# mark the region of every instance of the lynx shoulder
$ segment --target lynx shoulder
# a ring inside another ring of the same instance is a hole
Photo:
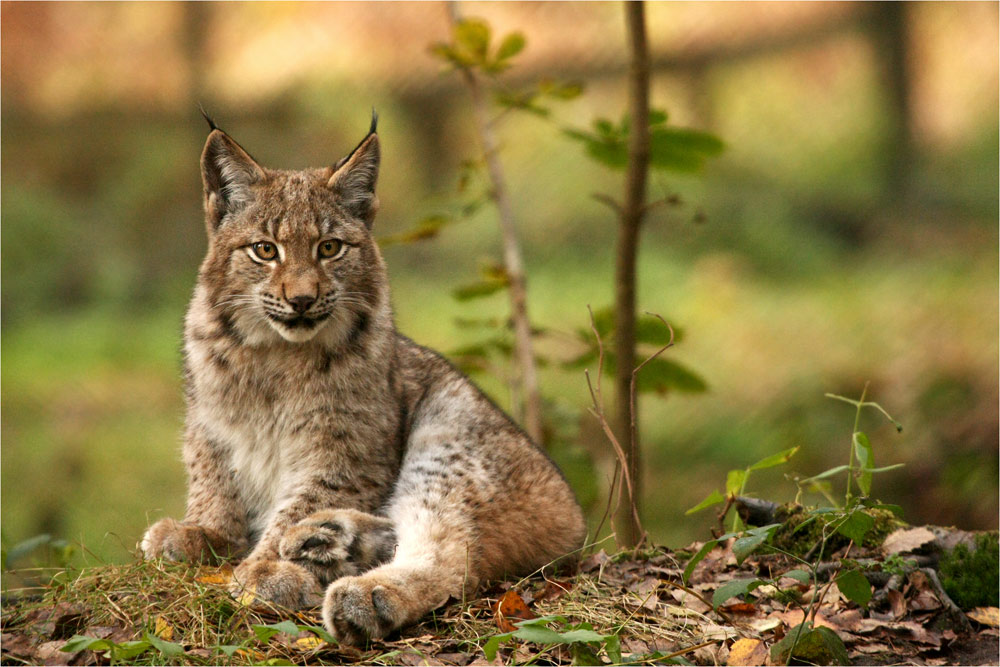
[[[188,502],[184,520],[162,519],[149,528],[142,541],[144,556],[183,560],[238,558],[233,590],[292,607],[322,603],[325,624],[341,641],[356,643],[391,633],[484,580],[532,571],[579,548],[586,531],[580,510],[561,473],[513,422],[443,358],[395,331],[385,266],[370,230],[379,204],[374,192],[381,159],[375,117],[363,141],[335,166],[299,171],[266,169],[213,123],[201,159],[208,249],[185,320],[186,430],[183,455],[188,475]]]

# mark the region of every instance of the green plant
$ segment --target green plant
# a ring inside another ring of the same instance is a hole
[[[983,533],[976,537],[974,548],[970,550],[965,544],[958,544],[954,549],[943,556],[939,566],[942,586],[955,603],[965,611],[980,606],[997,606],[1000,595],[1000,544],[995,533]]]
[[[828,493],[823,493],[833,506],[804,508],[795,503],[789,508],[777,508],[774,515],[778,521],[767,525],[738,530],[744,526],[734,512],[733,530],[705,543],[689,560],[682,575],[686,583],[698,563],[721,542],[734,538],[731,549],[739,564],[758,550],[780,554],[801,566],[774,578],[755,577],[731,581],[716,590],[711,601],[715,608],[732,597],[746,595],[766,583],[780,589],[780,580],[787,577],[800,583],[812,584],[814,591],[822,590],[819,566],[825,557],[835,549],[846,548],[846,552],[826,586],[836,584],[844,597],[865,608],[872,597],[872,589],[861,565],[847,557],[853,545],[872,545],[872,536],[884,537],[895,524],[895,517],[902,509],[870,500],[873,475],[899,466],[875,467],[873,447],[867,435],[859,429],[861,411],[868,406],[884,414],[901,432],[902,427],[879,404],[866,401],[867,383],[858,401],[831,394],[826,396],[854,405],[856,409],[848,464],[836,467],[797,483],[800,497],[807,485],[843,472],[848,474],[843,505],[836,503]],[[814,593],[804,611],[803,622],[771,649],[772,661],[789,663],[794,658],[818,664],[846,664],[847,651],[837,635],[815,624],[819,601],[824,597]],[[717,491],[689,510],[689,514],[723,502],[727,504],[719,515],[722,522],[736,499],[744,493],[751,471],[784,464],[797,452],[796,447],[765,458],[743,469],[728,471],[725,496]],[[795,548],[793,538],[803,532],[803,548]],[[856,481],[860,495],[852,493],[852,480]],[[793,594],[786,598],[799,605]]]
[[[516,630],[490,637],[482,647],[487,659],[491,664],[495,659],[501,643],[518,640],[546,646],[559,645],[567,646],[573,657],[574,664],[592,665],[603,664],[599,656],[603,653],[614,664],[622,664],[620,641],[617,633],[601,634],[595,631],[589,623],[572,624],[563,616],[545,616],[515,623]],[[556,624],[557,630],[546,626],[552,623]]]

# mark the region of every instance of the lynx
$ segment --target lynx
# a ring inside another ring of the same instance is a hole
[[[325,626],[339,641],[356,644],[387,635],[487,580],[530,572],[579,548],[586,528],[574,495],[556,467],[501,410],[438,354],[411,341],[395,329],[385,264],[370,231],[379,204],[374,192],[381,159],[376,114],[362,143],[332,167],[292,171],[264,168],[213,122],[201,157],[208,249],[185,320],[184,356],[187,411],[183,457],[188,475],[188,499],[184,521],[164,518],[149,527],[140,545],[145,557],[192,561],[237,558],[231,592],[293,608],[321,604]]]

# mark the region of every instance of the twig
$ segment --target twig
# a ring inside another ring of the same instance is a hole
[[[499,144],[493,130],[488,108],[479,80],[471,68],[462,66],[459,70],[469,91],[478,125],[478,131],[492,187],[491,195],[497,206],[503,249],[503,262],[509,281],[508,291],[515,338],[514,354],[523,392],[523,426],[528,435],[540,446],[544,446],[541,410],[541,397],[538,385],[537,372],[532,346],[530,321],[528,317],[526,281],[512,204],[508,194],[506,180],[499,157]],[[449,16],[454,27],[461,19],[456,0],[448,2]]]
[[[604,349],[591,307],[588,304],[588,311],[590,315],[590,325],[598,346],[598,371],[596,385],[596,389],[590,379],[589,372],[585,371],[585,375],[592,400],[592,406],[590,410],[597,418],[606,436],[610,441],[621,464],[621,473],[628,491],[631,509],[632,519],[640,532],[644,535],[639,517],[631,474],[628,464],[628,459],[618,439],[611,428],[603,410],[603,397],[601,391],[601,378],[603,374],[604,360]],[[620,504],[620,498],[616,504],[615,511],[617,515]]]

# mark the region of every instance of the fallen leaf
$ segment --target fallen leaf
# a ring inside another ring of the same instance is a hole
[[[983,625],[991,627],[1000,627],[1000,608],[994,607],[976,607],[965,614],[971,619]]]
[[[750,625],[757,633],[762,633],[777,629],[782,626],[782,621],[777,618],[768,618],[764,619],[759,619],[751,622]]]
[[[161,616],[156,616],[155,623],[154,632],[156,636],[167,641],[172,641],[174,634],[174,628]]]
[[[917,527],[906,529],[898,529],[886,537],[882,546],[883,552],[887,555],[891,555],[903,553],[911,553],[932,542],[936,539],[935,535],[925,527]]]
[[[579,567],[580,572],[589,572],[600,569],[610,561],[610,558],[604,549],[591,555],[581,561]]]
[[[256,586],[249,586],[244,589],[236,599],[238,604],[245,607],[249,607],[253,605],[256,599]]]
[[[519,620],[526,620],[535,618],[538,616],[529,609],[524,601],[519,594],[515,590],[511,589],[506,592],[502,598],[498,601],[495,612],[495,620],[498,627],[504,632],[512,632],[516,630],[516,626],[508,619]]]
[[[293,644],[296,649],[307,651],[315,649],[323,646],[325,642],[321,638],[314,636],[307,636],[296,639]]]
[[[738,640],[731,646],[727,660],[725,665],[734,666],[752,666],[765,665],[767,660],[768,652],[767,648],[761,640],[755,639],[742,638]]]
[[[571,589],[574,583],[570,580],[547,580],[544,589],[535,597],[535,601],[546,600],[553,600],[559,598]]]
[[[900,591],[892,589],[888,589],[887,596],[894,619],[898,620],[905,616],[907,612],[907,606],[905,597]]]
[[[221,585],[226,585],[230,583],[232,579],[233,571],[231,565],[226,564],[218,568],[203,568],[209,572],[195,578],[195,581],[206,584]]]
[[[757,607],[752,603],[736,603],[722,606],[718,609],[727,613],[749,615],[755,614],[757,611]]]

